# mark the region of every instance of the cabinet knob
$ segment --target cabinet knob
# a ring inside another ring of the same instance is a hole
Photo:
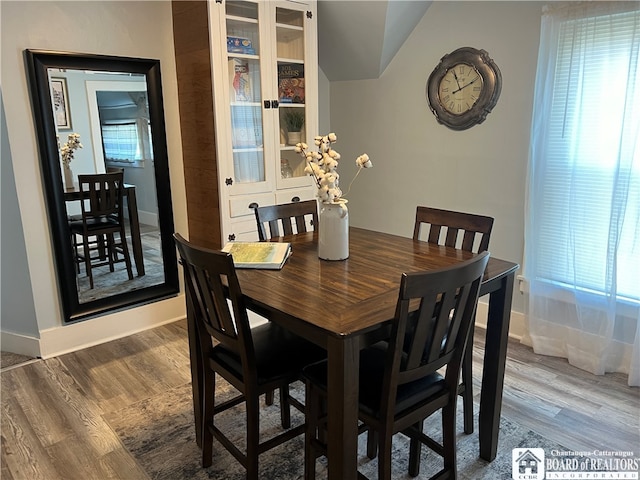
[[[255,210],[256,209],[259,207],[258,203],[254,202],[253,202],[251,203],[250,203],[248,207],[251,209]]]
[[[233,183],[233,182],[232,178],[226,178],[225,180],[225,184],[228,186],[232,185]]]
[[[279,103],[278,100],[272,100],[271,103],[271,108],[273,108],[275,109],[279,107]]]
[[[264,108],[267,109],[271,108],[271,101],[269,100],[264,100],[263,105],[264,103]]]
[[[231,234],[228,236],[228,240],[230,241],[234,241],[236,237],[235,238],[235,234]]]
[[[300,200],[301,199],[297,196],[293,196],[295,197],[292,197],[291,202],[299,202]]]

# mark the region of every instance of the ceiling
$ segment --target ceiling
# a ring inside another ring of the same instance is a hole
[[[374,79],[380,76],[423,16],[431,4],[432,0],[318,0],[318,30],[319,64],[329,81]]]

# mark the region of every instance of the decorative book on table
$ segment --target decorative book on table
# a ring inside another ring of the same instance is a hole
[[[304,68],[304,64],[289,63],[278,65],[278,98],[280,103],[305,103],[305,91]]]
[[[286,242],[248,242],[237,241],[227,243],[221,251],[231,253],[236,268],[274,269],[278,270],[281,269],[288,258],[291,254],[291,244]]]

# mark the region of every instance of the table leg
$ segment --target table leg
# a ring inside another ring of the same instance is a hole
[[[515,273],[511,273],[500,280],[500,288],[490,292],[484,358],[479,417],[479,433],[480,457],[488,461],[495,459],[497,453],[498,439],[502,400],[511,306]]]
[[[130,229],[133,253],[135,263],[138,276],[145,276],[145,270],[143,258],[142,246],[139,221],[135,188],[126,188],[127,195],[128,215],[129,215]]]
[[[358,404],[359,342],[358,337],[341,338],[331,337],[327,344],[328,363],[328,480],[355,480],[357,476],[357,435]]]

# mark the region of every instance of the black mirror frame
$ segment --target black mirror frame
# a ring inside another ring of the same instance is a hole
[[[24,53],[30,86],[31,100],[37,134],[40,162],[55,259],[55,263],[64,322],[68,323],[83,320],[115,311],[177,295],[179,291],[179,284],[176,252],[172,237],[174,230],[163,101],[159,60],[27,49]],[[87,302],[80,304],[76,284],[76,273],[64,198],[64,191],[50,90],[48,72],[49,68],[124,72],[144,74],[146,78],[155,168],[155,182],[164,271],[164,283]]]

